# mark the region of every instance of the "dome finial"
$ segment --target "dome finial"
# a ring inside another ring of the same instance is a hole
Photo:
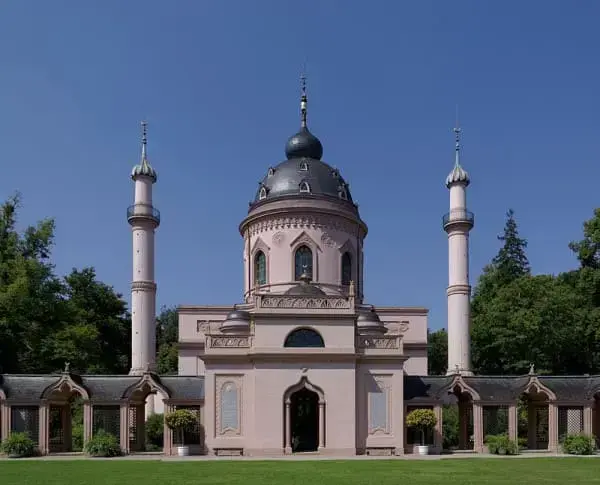
[[[157,179],[157,174],[153,167],[149,164],[147,157],[147,126],[148,124],[145,120],[141,122],[142,134],[142,140],[141,159],[139,163],[135,165],[131,173],[131,177],[135,180],[139,176],[146,176],[152,179],[153,184]]]
[[[468,173],[463,168],[460,163],[461,138],[460,137],[462,130],[458,123],[458,116],[457,119],[456,124],[453,130],[455,137],[455,162],[454,166],[452,170],[446,179],[446,185],[449,189],[454,183],[460,183],[468,186],[470,182],[470,178]]]
[[[457,124],[453,130],[455,134],[455,164],[456,166],[460,166],[460,139],[461,129]]]
[[[143,120],[141,123],[142,131],[142,145],[141,160],[142,162],[146,160],[147,160],[147,121]]]
[[[305,65],[300,78],[301,82],[301,104],[300,102],[301,110],[301,127],[306,129],[307,125],[307,104],[306,81],[306,69]]]

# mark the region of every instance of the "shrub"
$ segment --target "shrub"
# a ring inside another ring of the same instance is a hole
[[[27,433],[11,433],[0,445],[0,451],[12,458],[30,457],[36,455],[37,452],[36,445],[29,437]]]
[[[485,442],[488,448],[488,452],[491,454],[504,455],[514,455],[518,454],[518,448],[517,443],[509,438],[508,434],[502,434],[498,435],[487,435]]]
[[[158,451],[163,448],[164,428],[164,414],[153,414],[147,419],[145,424],[146,438],[146,447],[147,451]]]
[[[197,417],[195,413],[187,409],[181,409],[168,413],[164,418],[167,426],[175,432],[179,434],[180,441],[184,446],[184,435],[186,431],[192,431],[197,423]]]
[[[429,430],[433,428],[437,423],[437,419],[433,410],[429,409],[416,409],[407,414],[406,420],[407,427],[415,428],[419,430],[421,435],[421,444],[423,445],[425,442],[425,433]]]
[[[596,449],[594,437],[583,434],[569,434],[563,439],[562,446],[564,453],[575,455],[593,455]]]
[[[107,433],[103,430],[99,430],[96,434],[94,434],[90,440],[85,443],[84,448],[85,453],[93,457],[113,457],[120,456],[122,453],[118,439],[114,435]]]
[[[74,424],[72,427],[72,451],[78,452],[83,450],[83,424]]]

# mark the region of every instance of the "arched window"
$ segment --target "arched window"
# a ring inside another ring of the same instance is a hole
[[[284,347],[294,347],[292,348],[305,347],[320,348],[325,347],[324,341],[320,334],[314,330],[309,328],[300,328],[291,332],[286,338],[284,343]]]
[[[255,256],[254,261],[254,277],[256,285],[262,285],[266,284],[266,257],[263,251],[258,251]]]
[[[299,280],[302,274],[306,272],[307,274],[312,276],[313,272],[313,256],[312,251],[308,246],[302,245],[296,250],[295,257],[295,272],[294,279]]]
[[[348,252],[344,252],[341,259],[341,284],[345,286],[349,286],[352,279],[352,255]]]
[[[301,171],[308,171],[308,163],[306,161],[302,161],[300,164],[299,169]]]
[[[302,193],[310,193],[311,191],[309,184],[306,182],[304,181],[300,183],[299,190]]]

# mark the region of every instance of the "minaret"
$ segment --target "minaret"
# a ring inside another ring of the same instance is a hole
[[[146,371],[154,371],[156,366],[156,284],[154,280],[154,247],[155,229],[160,225],[160,212],[153,207],[152,198],[153,185],[157,179],[157,173],[150,165],[147,158],[147,123],[142,121],[142,146],[140,163],[133,167],[131,177],[134,182],[134,204],[127,209],[127,219],[132,228],[133,244],[133,276],[131,288],[132,330],[132,366],[129,374],[135,375],[142,374]]]
[[[448,235],[449,261],[449,284],[447,290],[448,320],[448,361],[447,374],[454,374],[471,375],[470,324],[470,298],[471,288],[469,282],[469,233],[474,224],[474,214],[467,210],[466,196],[467,188],[470,182],[469,175],[462,167],[460,163],[460,137],[461,129],[457,126],[454,130],[456,138],[454,167],[446,179],[446,185],[450,192],[450,210],[443,218],[443,227]]]

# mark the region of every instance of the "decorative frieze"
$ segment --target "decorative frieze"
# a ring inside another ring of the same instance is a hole
[[[145,281],[141,280],[143,281],[133,281],[131,284],[131,290],[134,291],[156,291],[157,287],[156,283],[152,281]]]
[[[391,406],[391,376],[367,376],[368,402],[368,420],[369,434],[390,434],[391,430],[390,416]]]
[[[243,376],[239,375],[217,375],[215,384],[216,396],[215,402],[216,434],[219,436],[240,436],[242,433],[242,423],[241,419],[242,411],[242,382]]]
[[[251,340],[250,336],[209,336],[209,348],[251,348]]]
[[[206,334],[210,333],[212,329],[216,330],[219,327],[222,322],[223,321],[215,320],[197,320],[197,324],[196,322],[197,328],[197,333],[202,333]]]
[[[358,347],[362,349],[399,349],[399,337],[395,335],[387,335],[383,336],[358,336]]]
[[[406,333],[406,332],[409,328],[409,323],[408,319],[403,321],[384,321],[382,322],[386,328],[390,329],[396,333]]]
[[[260,300],[260,307],[265,308],[272,308],[289,309],[293,308],[310,309],[351,309],[350,301],[346,298],[333,296],[327,297],[302,297],[287,295],[270,295],[268,296],[259,296]]]
[[[274,230],[297,229],[314,229],[333,230],[356,234],[356,226],[341,218],[332,217],[321,215],[295,215],[284,217],[267,217],[253,223],[249,228],[250,235],[253,236],[262,232]]]

